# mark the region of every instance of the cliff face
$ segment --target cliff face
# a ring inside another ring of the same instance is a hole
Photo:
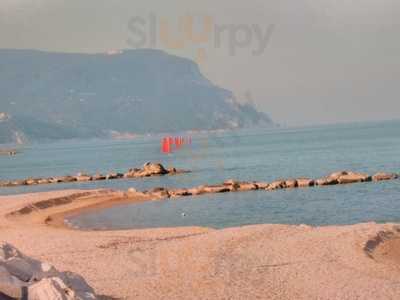
[[[0,131],[13,130],[21,133],[28,139],[46,139],[97,136],[106,136],[111,132],[131,132],[138,133],[237,128],[273,124],[268,116],[256,110],[253,106],[238,104],[231,92],[214,85],[201,74],[196,64],[189,60],[169,55],[159,50],[129,50],[115,55],[99,54],[77,54],[51,53],[27,50],[0,50],[0,110],[4,113]],[[0,143],[6,141],[4,132],[0,138]]]

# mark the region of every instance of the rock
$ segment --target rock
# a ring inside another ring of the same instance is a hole
[[[188,188],[188,192],[193,195],[201,195],[206,193],[206,191],[205,191],[203,186],[198,187],[189,189]]]
[[[63,183],[76,182],[77,180],[77,178],[72,176],[63,176],[59,177],[54,177],[50,179],[50,182],[53,183]]]
[[[58,178],[60,177],[51,177],[50,179],[49,177],[49,182],[53,184],[63,182]]]
[[[347,184],[363,182],[371,181],[373,179],[368,174],[362,173],[357,173],[349,172],[348,174],[339,176],[338,180],[339,184]]]
[[[77,179],[75,180],[79,182],[83,182],[92,181],[93,179],[93,177],[89,175],[83,174],[78,174],[75,178]]]
[[[241,182],[239,185],[239,186],[238,190],[241,191],[245,191],[258,190],[259,188],[259,186],[257,184],[249,182]]]
[[[38,184],[49,184],[50,182],[50,180],[46,178],[43,178],[38,180]]]
[[[91,299],[97,299],[95,292],[80,275],[70,272],[58,272],[52,265],[28,257],[24,255],[12,246],[6,243],[0,243],[0,299],[3,299],[2,294],[15,299],[49,300],[66,299],[82,300]],[[29,298],[24,298],[27,294]]]
[[[140,169],[135,168],[133,169],[129,169],[128,172],[123,175],[124,178],[134,178],[145,177],[149,177],[153,175],[153,174],[150,173]]]
[[[25,182],[26,185],[37,185],[39,180],[41,179],[37,179],[29,178],[30,179],[26,179]]]
[[[161,175],[168,174],[168,172],[164,167],[164,166],[158,163],[154,163],[148,162],[150,163],[146,163],[143,167],[143,171],[148,174],[155,175]]]
[[[319,186],[323,186],[334,185],[339,184],[339,178],[343,176],[346,176],[350,173],[347,171],[339,171],[331,174],[326,177],[318,179],[315,182],[315,184]]]
[[[43,278],[57,273],[55,268],[49,264],[38,261],[25,256],[9,244],[2,243],[0,246],[0,265],[7,269],[9,273],[23,282],[27,282],[35,280],[39,280]]]
[[[223,193],[230,192],[231,190],[230,188],[224,185],[205,185],[207,186],[203,186],[202,189],[205,193]]]
[[[10,186],[19,186],[26,185],[26,181],[24,180],[14,180],[10,182]]]
[[[229,179],[223,182],[225,183],[222,184],[229,186],[235,185],[239,186],[239,182],[235,180],[231,179]]]
[[[170,196],[169,192],[166,188],[160,187],[156,187],[158,188],[153,188],[152,190],[148,191],[149,194],[154,197],[161,198],[169,198]]]
[[[240,188],[240,184],[239,182],[232,179],[228,179],[230,180],[226,180],[223,184],[225,186],[229,187],[231,191],[235,191]]]
[[[372,180],[375,181],[380,181],[393,180],[398,178],[399,176],[397,174],[391,173],[386,173],[380,172],[372,176]]]
[[[93,289],[86,281],[83,277],[79,275],[72,272],[62,272],[60,276],[68,287],[74,290],[77,295],[88,293],[89,294],[95,295],[95,291]],[[84,299],[83,297],[80,298]]]
[[[275,190],[282,189],[286,188],[286,181],[282,180],[277,180],[279,181],[275,181],[271,183],[270,183],[267,189],[268,190]]]
[[[317,179],[315,182],[316,185],[320,186],[337,185],[339,183],[337,179],[329,177],[324,177],[326,178]]]
[[[96,181],[106,180],[106,176],[101,174],[97,174],[93,176],[93,180]]]
[[[46,299],[59,300],[72,300],[76,299],[74,291],[67,287],[66,284],[59,278],[56,277],[52,278],[46,278],[28,287],[28,300],[42,300]]]
[[[339,178],[339,177],[350,174],[347,172],[349,171],[338,171],[340,172],[335,172],[329,175],[328,178],[329,178],[333,180],[338,180]]]
[[[23,259],[19,257],[13,257],[5,261],[1,262],[0,261],[0,265],[6,268],[10,274],[22,281],[27,282],[31,280],[31,279],[37,271],[33,265],[26,260]]]
[[[108,180],[112,180],[122,178],[124,177],[124,174],[120,173],[111,173],[107,175],[106,178]]]
[[[10,274],[5,267],[0,266],[0,299],[3,299],[2,294],[12,298],[15,299],[22,299],[23,296],[22,291],[26,284]]]
[[[44,278],[56,276],[59,276],[59,272],[55,269],[55,267],[45,262],[35,261],[32,260],[28,258],[35,267],[35,272],[31,280],[32,281],[39,281]]]
[[[297,178],[298,187],[310,187],[315,185],[315,184],[314,180],[307,178],[299,178],[298,180]]]
[[[285,187],[288,188],[296,188],[298,187],[298,183],[297,180],[291,179],[290,180],[286,180],[285,183]]]
[[[134,173],[130,172],[126,172],[128,173],[125,173],[123,177],[126,178],[133,178],[134,177]]]
[[[0,187],[5,187],[9,186],[10,182],[11,181],[0,181]]]
[[[156,174],[142,170],[143,171],[141,171],[134,173],[134,177],[149,177],[159,175],[161,174]]]
[[[188,191],[190,190],[184,189],[175,189],[173,190],[169,190],[169,193],[171,197],[177,197],[190,196],[193,194]]]
[[[269,188],[270,184],[271,183],[263,182],[256,182],[255,184],[259,187],[257,188],[264,190]]]
[[[172,167],[173,168],[169,168],[167,169],[168,173],[173,173],[171,174],[176,173],[179,171],[176,169],[176,168]]]
[[[11,246],[11,245],[4,242],[1,242],[0,245],[0,262],[3,261],[7,260],[13,257],[19,257],[23,255],[15,248]]]

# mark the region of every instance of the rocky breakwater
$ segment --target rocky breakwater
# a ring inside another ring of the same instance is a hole
[[[131,178],[140,178],[157,176],[174,175],[190,172],[186,170],[179,170],[175,168],[165,168],[161,163],[156,163],[148,162],[141,168],[136,168],[130,169],[125,173],[112,172],[107,174],[98,174],[92,175],[83,173],[79,173],[73,176],[69,175],[65,176],[54,177],[44,178],[31,178],[16,180],[8,180],[0,181],[0,187],[7,187],[28,186],[32,185],[53,184],[62,183],[81,182],[98,181],[107,180],[111,180]]]
[[[74,300],[99,299],[94,291],[80,275],[70,272],[60,272],[51,265],[47,263],[36,260],[26,256],[11,245],[4,242],[0,242],[0,299],[16,299],[39,300],[59,299],[68,300]]]
[[[161,187],[156,188],[142,193],[155,198],[173,198],[206,194],[224,193],[233,192],[242,192],[258,190],[272,191],[276,190],[302,188],[312,187],[350,184],[368,182],[376,182],[381,181],[394,180],[399,178],[398,174],[380,172],[372,176],[367,174],[348,171],[339,171],[331,174],[325,177],[317,179],[304,178],[276,180],[272,182],[245,182],[233,180],[228,180],[221,184],[213,185],[206,185],[190,188],[169,189]]]

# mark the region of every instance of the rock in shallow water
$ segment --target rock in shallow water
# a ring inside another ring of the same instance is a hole
[[[275,182],[270,183],[267,189],[268,190],[275,190],[282,189],[286,188],[286,181],[284,180],[279,180],[277,181],[273,181]]]
[[[307,178],[299,178],[298,180],[297,178],[298,187],[310,187],[315,185],[315,181],[311,179]]]
[[[399,176],[398,175],[393,173],[388,173],[380,172],[371,177],[373,181],[382,181],[393,180],[399,178]]]
[[[166,170],[162,164],[157,163],[153,163],[149,162],[150,163],[146,163],[143,167],[143,171],[148,174],[153,175],[162,175],[170,173]]]
[[[173,190],[169,190],[169,193],[171,197],[179,197],[190,196],[193,194],[187,189],[171,189]]]
[[[339,176],[338,180],[339,184],[349,184],[353,183],[366,182],[371,181],[371,176],[367,175],[369,174],[361,173],[357,173],[349,172],[348,174]]]
[[[316,185],[321,186],[335,185],[339,183],[337,179],[336,178],[326,177],[325,178],[321,178],[316,180],[315,183]]]
[[[288,179],[290,180],[286,180],[285,183],[285,187],[288,188],[296,188],[298,187],[298,183],[297,180],[293,179]]]
[[[230,192],[231,190],[230,188],[224,185],[206,185],[199,188],[204,191],[206,193],[223,193]]]

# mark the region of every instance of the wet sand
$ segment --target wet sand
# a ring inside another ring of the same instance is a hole
[[[54,264],[58,269],[74,271],[84,276],[99,294],[125,299],[400,299],[400,225],[367,223],[350,226],[339,226],[321,227],[277,225],[260,225],[218,230],[203,228],[166,228],[142,230],[108,231],[79,231],[66,228],[63,224],[62,216],[90,209],[97,209],[126,201],[130,203],[153,200],[144,196],[132,195],[127,199],[123,193],[109,191],[80,196],[65,204],[37,209],[33,204],[56,198],[70,199],[71,195],[82,194],[88,191],[69,190],[43,193],[0,197],[0,225],[1,239],[12,244],[28,255]],[[9,215],[25,207],[34,207],[28,214]]]

